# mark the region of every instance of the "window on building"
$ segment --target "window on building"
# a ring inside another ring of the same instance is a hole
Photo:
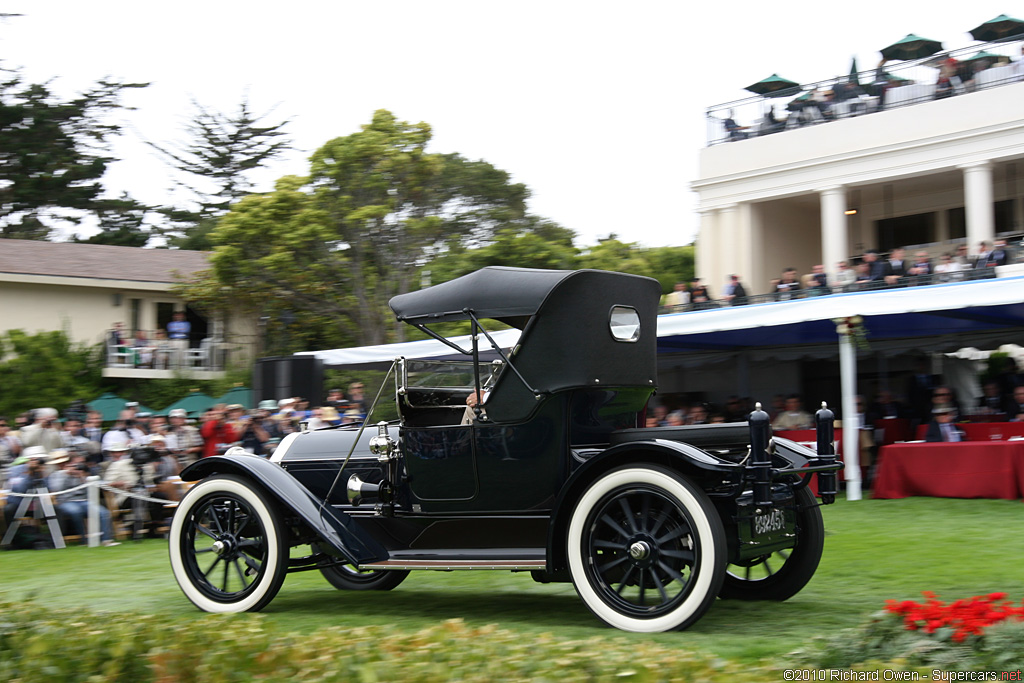
[[[995,232],[998,234],[1016,232],[1014,216],[1014,199],[1009,199],[995,202],[994,206]]]
[[[130,300],[130,325],[129,325],[132,336],[140,329],[140,320],[142,300],[134,298]]]
[[[949,230],[949,240],[966,239],[966,220],[964,207],[959,207],[947,210],[947,218]]]
[[[925,244],[936,241],[935,218],[935,213],[926,213],[880,220],[876,222],[878,250],[888,252],[895,248],[910,245]]]

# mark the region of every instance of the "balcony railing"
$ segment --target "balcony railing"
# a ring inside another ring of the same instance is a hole
[[[1020,56],[1020,42],[988,43],[942,52],[925,59],[900,63],[859,72],[852,79],[854,88],[848,89],[852,76],[846,74],[791,89],[785,97],[767,97],[759,95],[709,107],[706,112],[708,146],[758,137],[922,103],[946,97],[953,97],[1024,80],[1024,56],[1013,62],[1010,55]],[[959,63],[957,74],[950,78],[950,90],[936,88],[943,62],[951,57]],[[731,119],[741,128],[731,132],[726,129],[726,119]],[[994,58],[969,59],[980,52],[990,53]]]
[[[664,314],[706,310],[733,306],[802,299],[851,292],[864,292],[884,290],[906,287],[919,287],[938,284],[997,278],[996,268],[986,267],[959,271],[951,273],[938,273],[916,276],[907,276],[900,278],[898,283],[892,284],[882,281],[857,282],[844,286],[831,285],[823,288],[813,287],[782,293],[777,292],[747,296],[741,301],[731,301],[723,299],[717,299],[706,302],[690,303],[679,306],[663,306],[659,308],[659,314]]]
[[[189,340],[169,340],[151,332],[142,331],[134,336],[126,335],[118,342],[109,331],[104,342],[105,355],[104,376],[170,376],[176,373],[192,375],[222,372],[225,368],[229,353],[237,348],[238,344],[228,343],[217,337],[207,337],[197,342]]]

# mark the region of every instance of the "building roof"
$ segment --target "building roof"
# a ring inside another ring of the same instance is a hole
[[[0,239],[0,273],[133,281],[173,283],[209,266],[205,252],[72,243],[60,243],[28,240]]]

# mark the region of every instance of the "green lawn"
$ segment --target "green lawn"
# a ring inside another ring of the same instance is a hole
[[[409,633],[446,619],[461,618],[470,626],[495,624],[530,637],[545,632],[568,638],[604,637],[656,642],[751,662],[770,657],[783,667],[781,656],[799,646],[801,639],[858,624],[892,598],[918,598],[924,589],[949,599],[1006,590],[1015,601],[1024,598],[1021,570],[1024,561],[1024,502],[914,498],[901,500],[840,501],[823,509],[827,533],[823,561],[814,579],[799,595],[784,603],[747,603],[718,601],[703,619],[685,632],[651,635],[627,634],[603,627],[584,607],[570,584],[534,584],[529,575],[504,572],[415,572],[395,591],[353,593],[334,590],[316,571],[290,575],[277,598],[263,613],[266,619],[286,630],[312,631],[327,626],[389,625]],[[0,552],[0,599],[17,600],[29,597],[44,605],[105,610],[123,615],[135,613],[172,614],[188,618],[197,614],[172,580],[165,541],[150,540],[109,548]]]

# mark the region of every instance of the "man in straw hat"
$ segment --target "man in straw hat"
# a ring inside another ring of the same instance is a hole
[[[69,520],[75,533],[84,537],[86,515],[99,515],[102,546],[120,545],[113,538],[113,532],[109,510],[103,505],[90,505],[88,501],[88,493],[86,488],[78,488],[85,484],[88,473],[88,466],[83,455],[71,456],[65,449],[51,452],[48,464],[59,467],[47,478],[48,490],[57,494],[57,512],[63,517]]]

